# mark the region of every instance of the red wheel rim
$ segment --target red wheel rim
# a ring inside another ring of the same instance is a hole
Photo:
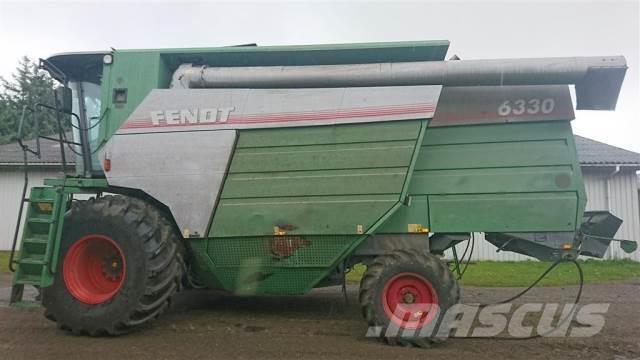
[[[437,294],[430,282],[420,275],[413,273],[401,273],[396,275],[386,283],[382,293],[382,300],[385,312],[388,318],[395,324],[401,328],[408,329],[418,329],[431,322],[437,316],[438,299]]]
[[[63,279],[68,290],[73,297],[84,303],[93,305],[103,303],[112,299],[121,287],[125,279],[126,265],[122,250],[114,240],[104,235],[91,234],[81,238],[72,245],[65,257],[63,264]]]

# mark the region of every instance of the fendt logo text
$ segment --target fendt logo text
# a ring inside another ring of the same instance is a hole
[[[151,111],[150,116],[153,126],[175,125],[198,124],[225,123],[228,121],[231,112],[235,111],[235,107],[218,107],[220,108],[192,109],[170,110],[165,110]]]

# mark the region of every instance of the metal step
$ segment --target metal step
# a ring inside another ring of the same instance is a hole
[[[30,255],[24,258],[19,259],[18,262],[20,264],[44,265],[48,264],[47,263],[47,262],[44,258],[44,254],[30,254]]]
[[[30,236],[23,239],[23,243],[41,244],[45,244],[46,245],[48,241],[48,234],[30,234]]]
[[[55,219],[51,218],[32,217],[31,217],[27,219],[27,222],[32,223],[43,223],[50,224],[54,222],[54,220]]]
[[[25,199],[27,202],[32,203],[54,203],[55,201],[55,199],[51,198],[38,198],[34,199]]]
[[[21,276],[20,277],[20,278],[15,281],[16,284],[31,285],[41,285],[41,275],[38,275],[26,274]]]

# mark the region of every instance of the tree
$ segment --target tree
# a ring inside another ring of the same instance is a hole
[[[57,86],[55,81],[39,69],[37,64],[26,56],[21,59],[15,72],[9,80],[0,77],[0,144],[14,141],[22,110],[25,105],[31,107],[38,103],[53,105],[54,101],[53,89]],[[57,133],[57,123],[55,115],[51,110],[38,109],[37,118],[39,122],[39,135],[49,135]],[[23,136],[27,139],[36,137],[32,117],[26,117],[23,127]],[[65,130],[69,130],[69,124],[65,121]]]

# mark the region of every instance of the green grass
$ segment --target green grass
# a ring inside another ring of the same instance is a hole
[[[0,273],[5,272],[9,272],[8,266],[10,254],[10,251],[0,251]]]
[[[552,263],[531,261],[515,262],[503,262],[483,261],[470,264],[461,282],[465,286],[494,287],[524,287],[528,286],[537,279]],[[584,272],[585,283],[599,283],[619,281],[640,278],[640,263],[628,260],[608,261],[587,260],[580,263]],[[578,275],[574,265],[570,263],[558,265],[545,279],[540,282],[539,286],[558,286],[578,284]],[[364,265],[358,265],[347,276],[348,282],[358,282],[366,269]]]

